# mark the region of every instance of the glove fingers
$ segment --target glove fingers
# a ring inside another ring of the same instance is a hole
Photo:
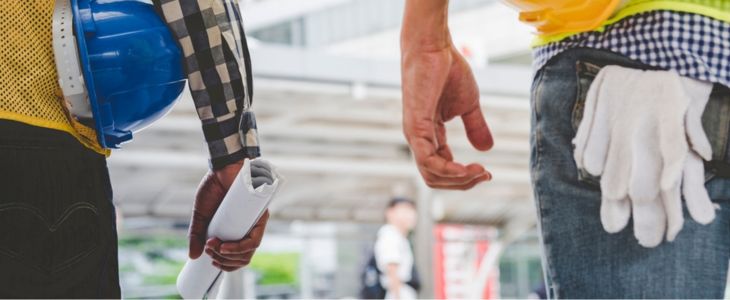
[[[631,175],[631,158],[633,153],[630,150],[630,146],[625,143],[618,143],[616,144],[612,144],[607,156],[604,170],[600,180],[600,184],[603,198],[616,201],[628,197],[629,179]]]
[[[573,145],[575,146],[574,157],[576,164],[579,169],[584,169],[584,156],[588,140],[592,133],[593,126],[596,113],[596,104],[598,101],[598,97],[604,77],[605,77],[604,73],[599,73],[593,81],[587,93],[584,105],[583,117],[573,140]]]
[[[630,199],[626,198],[619,200],[613,200],[603,199],[601,203],[600,214],[602,226],[607,233],[616,233],[624,229],[628,223],[631,215]]]
[[[634,234],[641,246],[649,248],[656,247],[662,242],[666,228],[666,216],[664,207],[662,201],[658,198],[654,201],[643,202],[631,201],[633,214]]]
[[[662,170],[661,151],[656,145],[658,144],[657,138],[658,126],[657,121],[651,118],[646,118],[636,129],[636,131],[631,140],[632,144],[631,174],[629,180],[628,194],[630,199],[637,202],[649,202],[658,200],[660,188],[660,178]],[[627,180],[624,178],[618,178],[618,180]],[[624,164],[629,163],[624,160]]]
[[[251,173],[252,177],[257,177],[261,176],[270,178],[274,178],[270,170],[262,166],[259,166],[255,164],[251,164]]]
[[[660,114],[656,117],[661,130],[656,133],[660,136],[658,146],[661,150],[661,157],[663,164],[661,183],[661,190],[669,190],[681,179],[683,166],[688,150],[688,144],[686,139],[681,133],[686,132],[685,123],[685,117],[691,100],[687,97],[682,85],[681,78],[676,72],[670,71],[656,71],[665,74],[657,84],[656,102],[655,106]],[[663,108],[670,105],[672,108]]]
[[[699,108],[691,106],[687,112],[686,121],[686,130],[687,138],[690,144],[691,149],[696,152],[699,156],[708,161],[712,160],[712,147],[709,140],[706,135],[702,126],[701,118],[702,112]]]
[[[259,176],[257,177],[253,177],[252,180],[252,184],[254,188],[256,188],[262,185],[266,184],[271,185],[273,184],[273,180],[271,178],[263,176]]]
[[[611,127],[610,122],[609,99],[603,100],[602,96],[598,96],[596,106],[596,110],[593,118],[593,122],[590,133],[587,139],[585,149],[583,156],[583,166],[586,171],[592,175],[597,176],[602,174],[607,163],[607,159],[609,147]],[[595,89],[600,89],[600,86]]]
[[[680,184],[678,184],[671,189],[666,191],[662,191],[661,199],[665,208],[667,219],[667,226],[666,239],[669,241],[673,241],[683,226],[684,220],[681,198]]]
[[[704,167],[702,159],[695,152],[690,152],[686,161],[683,176],[682,192],[685,199],[690,216],[697,222],[704,225],[708,224],[714,220],[715,216],[715,211],[714,206],[710,198],[704,185]]]
[[[685,122],[687,136],[693,150],[697,152],[701,158],[709,161],[712,157],[712,147],[703,129],[701,118],[712,91],[713,83],[706,82],[684,77],[681,79],[687,95],[690,99],[690,104],[686,115]]]

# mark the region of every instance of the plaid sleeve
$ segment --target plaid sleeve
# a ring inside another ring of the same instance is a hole
[[[153,0],[154,4],[180,45],[185,57],[185,65],[190,89],[210,153],[210,164],[214,170],[247,157],[252,158],[260,155],[255,116],[250,109],[253,94],[250,58],[242,24],[239,7],[236,0]]]

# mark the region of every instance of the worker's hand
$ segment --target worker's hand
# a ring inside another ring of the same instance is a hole
[[[412,46],[402,48],[403,127],[405,136],[415,157],[419,170],[427,185],[434,188],[467,190],[481,182],[491,180],[491,174],[481,165],[474,163],[466,165],[454,161],[452,152],[447,142],[446,131],[444,123],[456,117],[461,117],[469,140],[476,149],[483,151],[489,150],[493,145],[492,136],[481,110],[479,102],[479,91],[471,70],[466,61],[449,42],[446,47],[426,49]]]
[[[246,236],[242,240],[234,242],[222,242],[216,238],[206,239],[208,226],[212,218],[238,173],[243,165],[243,161],[226,166],[219,170],[208,172],[202,180],[197,192],[194,207],[189,233],[189,257],[195,259],[199,257],[205,249],[208,254],[212,256],[218,267],[226,271],[232,271],[248,264],[255,250],[261,241],[268,218],[268,211],[263,215]]]
[[[207,240],[205,247],[205,252],[213,258],[215,266],[224,271],[230,272],[246,266],[250,263],[251,259],[262,240],[269,215],[267,209],[251,230],[242,240],[233,242],[223,242],[216,237]]]

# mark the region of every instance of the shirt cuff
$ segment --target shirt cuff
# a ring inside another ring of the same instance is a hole
[[[252,111],[244,111],[241,116],[237,132],[221,140],[213,141],[209,141],[208,145],[211,156],[209,163],[211,169],[216,170],[220,169],[230,164],[238,162],[247,158],[255,158],[261,156],[255,116]]]

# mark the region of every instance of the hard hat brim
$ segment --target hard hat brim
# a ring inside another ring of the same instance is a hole
[[[86,40],[83,17],[80,12],[79,4],[79,0],[71,0],[71,4],[73,16],[76,39],[83,75],[94,118],[93,119],[99,144],[104,148],[109,148],[104,137],[103,126],[95,84],[90,62]]]

